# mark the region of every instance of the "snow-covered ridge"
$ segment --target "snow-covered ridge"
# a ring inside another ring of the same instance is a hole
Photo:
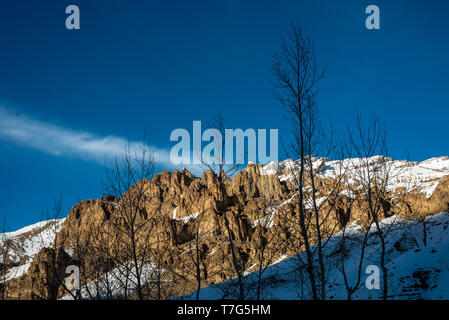
[[[137,279],[133,262],[128,262],[113,269],[83,286],[80,291],[80,299],[103,299],[120,298],[134,294],[137,290]],[[140,279],[142,283],[154,281],[153,278],[157,276],[157,272],[163,275],[164,269],[158,270],[155,264],[152,263],[140,264]],[[73,290],[72,294],[68,294],[62,297],[60,300],[73,300],[76,293]],[[169,280],[162,279],[162,282]]]
[[[18,237],[26,233],[34,231],[38,229],[41,229],[55,222],[59,223],[57,224],[61,224],[64,222],[65,218],[63,219],[52,219],[38,222],[34,224],[27,226],[15,231],[10,232],[0,233],[0,238],[4,237],[9,238]]]
[[[398,188],[405,188],[410,191],[413,190],[426,194],[427,198],[431,196],[442,177],[449,175],[449,157],[445,156],[433,158],[420,162],[410,162],[406,160],[393,160],[389,158],[381,156],[375,156],[367,159],[355,158],[350,158],[342,160],[336,160],[330,161],[326,158],[313,158],[312,163],[314,170],[317,170],[318,174],[326,178],[334,178],[342,172],[349,177],[356,176],[358,168],[367,164],[374,170],[388,170],[391,178],[388,188],[391,190]],[[263,174],[269,175],[274,174],[278,174],[281,180],[288,180],[293,179],[292,169],[299,167],[299,160],[295,161],[288,159],[281,162],[271,162],[263,167]]]
[[[380,226],[386,236],[386,259],[389,278],[389,299],[410,300],[420,299],[445,300],[449,299],[449,231],[449,213],[444,212],[427,217],[424,221],[416,221],[404,220],[397,215],[384,219]],[[343,275],[341,269],[341,250],[345,251],[344,262],[349,284],[355,284],[356,280],[362,240],[364,233],[358,225],[354,223],[346,231],[346,240],[342,250],[341,233],[337,234],[331,238],[324,249],[326,267],[328,271],[327,278],[327,299],[334,300],[343,300],[347,298]],[[284,255],[263,272],[261,299],[311,299],[310,285],[305,283],[302,291],[300,285],[302,280],[308,282],[307,277],[304,272],[301,279],[298,269],[300,263],[297,256],[288,258]],[[369,290],[365,285],[366,275],[365,270],[370,265],[380,266],[380,243],[376,234],[376,227],[371,228],[365,252],[362,269],[363,278],[352,299],[375,300],[382,299],[382,288]],[[200,294],[200,299],[234,299],[238,297],[237,285],[235,279],[201,289]],[[258,277],[258,273],[252,265],[243,278],[247,299],[255,299]],[[195,292],[188,296],[176,299],[195,299]],[[301,260],[306,260],[302,255]]]
[[[0,263],[3,263],[4,257],[15,266],[9,269],[5,279],[10,280],[22,276],[28,269],[32,261],[42,248],[51,246],[55,239],[56,235],[60,230],[65,219],[53,219],[39,222],[12,232],[0,233],[0,247],[5,254],[0,254]]]

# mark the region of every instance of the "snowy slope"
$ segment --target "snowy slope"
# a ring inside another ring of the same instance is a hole
[[[94,280],[83,286],[80,291],[81,299],[108,299],[133,295],[137,290],[137,278],[134,270],[134,266],[132,262],[128,262],[128,263],[113,269]],[[140,271],[140,278],[143,284],[144,283],[151,280],[156,269],[155,265],[149,264],[142,264]],[[62,300],[73,300],[73,296],[75,292],[71,294],[66,295],[60,299]]]
[[[52,220],[42,221],[13,232],[1,233],[0,236],[0,248],[3,250],[0,256],[0,263],[4,263],[4,258],[8,264],[15,265],[9,269],[5,279],[10,280],[22,276],[28,269],[33,259],[39,252],[42,248],[51,246],[65,219],[54,219]]]
[[[389,277],[389,299],[449,299],[449,213],[440,213],[426,218],[423,222],[411,221],[405,221],[396,216],[391,217],[382,221],[381,229],[387,234],[386,239],[387,253],[386,258]],[[262,277],[263,282],[262,299],[311,299],[306,273],[299,271],[298,257],[293,257],[274,264],[265,270]],[[336,234],[328,243],[325,249],[326,261],[328,272],[327,299],[346,299],[346,291],[341,270],[341,234]],[[365,273],[368,265],[375,265],[380,267],[380,245],[375,228],[371,228],[368,240],[368,244],[363,264],[361,282],[352,299],[382,299],[382,280],[380,280],[380,289],[368,289],[365,284],[369,274]],[[363,234],[357,225],[353,225],[347,232],[348,238],[344,247],[345,257],[344,261],[348,277],[348,282],[352,285],[356,283],[358,265],[360,258],[360,245]],[[236,279],[202,289],[200,293],[200,299],[208,299],[237,298]],[[244,276],[244,281],[248,298],[255,298],[257,271]],[[178,299],[193,299],[196,294],[192,295]],[[301,274],[303,279],[303,284],[301,287]]]

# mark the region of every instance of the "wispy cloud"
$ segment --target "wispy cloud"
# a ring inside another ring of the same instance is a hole
[[[46,122],[36,120],[26,116],[17,114],[10,110],[0,107],[0,139],[25,147],[36,149],[57,156],[76,156],[84,159],[93,160],[103,163],[105,159],[110,159],[121,155],[128,144],[130,151],[138,147],[141,143],[133,141],[129,141],[121,137],[111,135],[102,137],[92,133],[84,131],[79,131],[59,126]],[[168,152],[162,149],[152,147],[156,164],[172,167]]]

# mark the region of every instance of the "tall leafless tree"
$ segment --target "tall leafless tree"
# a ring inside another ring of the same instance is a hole
[[[388,187],[392,180],[392,166],[391,161],[388,161],[387,134],[385,127],[374,114],[372,118],[366,125],[360,113],[356,113],[354,117],[354,127],[348,126],[348,132],[350,145],[357,158],[357,163],[353,164],[355,171],[355,176],[361,192],[362,202],[367,213],[367,221],[372,220],[381,244],[380,261],[380,266],[382,270],[383,286],[383,292],[382,296],[385,301],[388,296],[388,271],[386,265],[386,245],[385,232],[380,225],[381,215],[387,216],[389,210],[388,197]]]
[[[195,274],[195,282],[196,287],[195,296],[196,301],[200,299],[200,293],[203,283],[208,277],[212,276],[206,266],[209,262],[208,259],[212,251],[207,242],[209,237],[212,236],[214,229],[213,227],[206,229],[203,221],[204,215],[204,209],[197,217],[191,219],[189,223],[193,223],[194,239],[188,243],[188,246],[184,252],[182,252],[179,258],[180,262],[183,266],[184,272],[191,274],[191,273]],[[188,211],[189,215],[192,214]]]
[[[47,278],[44,280],[40,279],[42,287],[46,290],[46,298],[50,300],[56,300],[62,295],[68,295],[75,299],[79,298],[79,292],[71,290],[66,283],[66,279],[69,275],[66,272],[66,266],[72,264],[73,260],[63,247],[59,239],[64,215],[63,200],[63,196],[59,195],[54,199],[52,209],[46,208],[42,211],[41,220],[47,220],[47,224],[38,231],[38,239],[36,240],[41,250],[34,259],[39,262],[38,258],[41,253],[45,259],[49,260],[45,262],[47,266],[45,272]]]
[[[317,84],[324,77],[325,71],[319,68],[316,62],[313,43],[310,39],[303,36],[301,29],[293,25],[287,37],[282,40],[280,51],[273,56],[272,65],[274,94],[286,112],[287,117],[291,124],[293,138],[288,147],[290,155],[299,160],[299,168],[294,173],[294,181],[297,192],[297,205],[299,212],[299,226],[305,248],[307,263],[306,269],[310,280],[313,300],[319,299],[314,268],[314,260],[307,228],[304,188],[305,177],[307,170],[307,162],[306,157],[310,155],[310,148],[308,144],[306,131],[313,127],[307,127],[307,117],[312,114],[311,109],[316,107]],[[322,252],[319,248],[320,264],[323,269]],[[321,295],[324,296],[324,283]],[[309,135],[310,143],[314,140]],[[308,119],[310,124],[312,119]]]
[[[223,150],[225,150],[226,139],[225,128],[225,120],[222,114],[218,114],[216,117],[214,122],[211,127],[216,130],[216,134],[212,137],[218,141],[219,149],[218,153],[206,159],[201,154],[201,164],[210,170],[217,179],[219,185],[219,189],[221,197],[221,205],[219,214],[223,216],[226,230],[230,247],[232,262],[237,278],[239,290],[239,299],[244,301],[245,295],[243,281],[243,273],[237,259],[237,255],[228,216],[227,215],[227,203],[228,197],[226,185],[226,181],[236,173],[240,167],[239,164],[225,164]]]
[[[149,219],[144,205],[148,195],[149,185],[149,179],[151,179],[154,173],[154,158],[153,153],[145,137],[142,143],[137,149],[132,150],[127,146],[123,156],[115,159],[112,167],[105,165],[105,178],[103,182],[105,194],[120,198],[120,202],[116,211],[118,216],[114,223],[115,231],[119,231],[119,235],[124,241],[123,246],[128,256],[135,279],[138,298],[140,300],[144,299],[142,279],[142,270],[143,264],[147,262],[150,249],[149,246],[143,244],[148,237],[149,232],[147,226]]]
[[[352,183],[352,180],[345,178],[342,189],[345,190],[346,205],[338,206],[336,210],[337,218],[341,228],[339,248],[340,254],[338,264],[343,277],[347,300],[351,300],[355,292],[359,289],[362,279],[363,265],[366,251],[369,245],[369,237],[373,220],[366,216],[357,221],[363,231],[360,235],[348,235],[348,230],[351,225],[351,213],[357,202],[363,201],[361,197],[362,193],[356,184]],[[350,266],[351,270],[356,273],[355,281],[351,283],[345,263],[348,254],[354,255],[360,250],[356,266]],[[351,160],[345,160],[345,152],[347,149],[347,145],[342,145],[341,151],[342,156],[340,157],[343,169],[346,174],[351,174],[351,169],[354,165]],[[338,198],[337,201],[342,202],[342,198]]]

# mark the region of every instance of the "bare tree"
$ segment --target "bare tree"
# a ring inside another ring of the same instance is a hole
[[[59,238],[64,216],[63,201],[63,196],[60,195],[55,198],[52,209],[45,208],[42,212],[41,220],[47,220],[45,225],[39,230],[37,230],[38,234],[37,244],[41,249],[38,254],[32,261],[42,268],[41,262],[45,265],[43,272],[45,275],[45,279],[38,278],[33,280],[37,282],[36,289],[42,290],[36,294],[40,298],[45,298],[49,300],[55,300],[64,294],[70,295],[74,299],[78,298],[78,292],[74,292],[67,286],[65,281],[68,276],[66,273],[66,267],[74,263],[73,259],[70,256],[65,250]]]
[[[195,295],[195,299],[199,300],[200,296],[200,292],[203,284],[203,280],[207,280],[208,276],[212,276],[207,267],[209,257],[212,252],[210,247],[208,244],[208,237],[212,236],[214,228],[206,229],[203,222],[204,214],[204,209],[196,217],[189,220],[189,223],[193,223],[194,239],[188,243],[188,246],[185,251],[180,254],[179,259],[180,263],[183,265],[183,269],[186,274],[186,278],[190,278],[188,275],[193,273],[195,276],[195,282],[196,288]],[[188,215],[192,215],[191,214],[187,208]]]
[[[282,40],[280,51],[273,56],[272,63],[272,70],[274,77],[274,94],[284,109],[291,124],[293,138],[288,148],[293,157],[299,160],[299,168],[293,172],[295,185],[297,192],[297,205],[299,212],[299,223],[301,235],[305,248],[307,263],[307,271],[311,286],[313,300],[319,299],[314,268],[314,260],[307,228],[304,187],[307,168],[307,162],[306,158],[310,153],[310,145],[313,141],[312,135],[307,136],[306,132],[312,133],[309,129],[313,130],[312,119],[309,119],[309,127],[307,127],[307,116],[314,113],[310,110],[316,107],[317,84],[324,76],[324,71],[318,67],[315,59],[313,43],[309,38],[305,38],[299,28],[292,26],[287,38]],[[321,268],[323,267],[321,244],[319,244],[319,257]],[[325,296],[323,282],[321,296]],[[319,238],[321,243],[321,234]]]
[[[218,152],[211,157],[205,158],[201,155],[201,163],[212,172],[218,183],[219,190],[221,197],[221,205],[219,214],[223,216],[226,230],[230,247],[232,262],[237,278],[239,289],[239,299],[244,301],[245,295],[243,281],[243,273],[237,259],[237,255],[228,216],[227,215],[227,207],[228,197],[226,185],[228,178],[233,176],[239,170],[239,164],[225,164],[223,152],[226,143],[225,124],[225,118],[220,114],[218,114],[215,119],[213,127],[216,130],[213,138],[217,141],[219,148]]]
[[[122,234],[116,230],[115,222],[108,221],[95,227],[94,235],[96,235],[96,240],[92,242],[93,246],[92,254],[93,258],[90,276],[93,282],[93,287],[86,286],[84,289],[90,299],[114,299],[117,297],[127,300],[133,294],[132,285],[136,285],[135,272],[132,262],[129,243],[124,239]]]
[[[357,222],[363,230],[363,234],[348,235],[348,230],[351,225],[351,214],[354,207],[358,202],[362,201],[361,195],[362,193],[356,184],[355,184],[346,176],[341,186],[345,193],[336,199],[337,203],[335,204],[336,210],[336,217],[341,228],[340,237],[340,242],[338,246],[340,253],[338,260],[339,265],[343,278],[347,300],[352,300],[353,294],[359,289],[362,278],[363,263],[365,258],[365,252],[368,247],[371,228],[374,221],[367,216],[362,217]],[[351,270],[355,270],[356,276],[355,282],[351,283],[349,278],[347,269],[345,263],[348,254],[355,255],[357,250],[361,250],[358,256],[358,262],[355,267],[350,265]],[[351,160],[345,160],[345,153],[346,145],[342,145],[340,159],[345,174],[351,175],[351,168],[354,166]]]
[[[105,250],[99,250],[103,244],[103,238],[109,234],[103,230],[101,225],[102,221],[98,221],[97,217],[89,217],[89,223],[83,222],[89,226],[82,229],[80,224],[73,220],[68,216],[58,236],[59,243],[72,258],[74,263],[78,267],[79,285],[81,289],[75,289],[70,292],[71,297],[75,299],[89,298],[90,299],[99,299],[97,298],[107,299],[111,297],[108,293],[107,279],[103,278],[104,273],[112,269],[111,260],[105,258],[104,252],[110,252]],[[92,289],[92,281],[96,286],[95,290]]]
[[[356,162],[352,164],[355,169],[355,175],[361,192],[362,204],[362,208],[366,210],[368,221],[372,220],[381,244],[380,261],[380,266],[382,270],[383,282],[383,300],[387,299],[388,295],[388,271],[386,265],[386,245],[385,232],[380,225],[381,215],[388,216],[391,206],[388,202],[388,187],[391,182],[392,176],[392,163],[386,158],[388,151],[386,140],[386,129],[378,119],[374,115],[366,127],[359,112],[354,117],[355,128],[348,127],[349,140],[354,153],[357,157]]]
[[[365,256],[365,252],[369,244],[368,240],[369,240],[370,231],[372,224],[372,220],[363,233],[361,243],[357,237],[353,237],[349,238],[346,233],[347,229],[347,222],[343,227],[340,244],[340,265],[345,287],[347,294],[347,300],[352,300],[353,295],[359,288],[361,281],[361,277],[363,268],[363,264]],[[360,247],[360,253],[357,266],[356,267],[356,275],[357,275],[355,283],[351,284],[349,281],[348,276],[345,265],[345,260],[347,251],[354,251]],[[357,243],[353,246],[348,249],[347,244],[348,240]]]
[[[206,273],[205,260],[209,253],[209,247],[206,246],[202,248],[200,246],[201,239],[204,233],[200,233],[200,229],[202,218],[205,215],[201,214],[195,221],[196,222],[195,229],[195,236],[194,240],[195,244],[194,249],[195,255],[191,257],[195,267],[195,270],[197,285],[196,295],[195,296],[196,300],[199,300],[201,287],[202,283],[202,276],[201,267],[203,266],[204,273]],[[207,277],[207,273],[203,276]]]
[[[119,232],[119,238],[123,240],[122,246],[124,258],[129,259],[130,264],[126,263],[123,266],[128,266],[133,269],[133,274],[135,278],[138,298],[140,300],[144,299],[142,287],[142,270],[143,266],[148,260],[150,248],[145,242],[148,238],[149,234],[148,222],[150,221],[144,205],[148,197],[149,181],[152,177],[154,173],[154,156],[144,136],[143,144],[133,151],[127,146],[123,155],[121,158],[116,158],[111,168],[106,165],[105,172],[105,178],[103,182],[105,194],[113,196],[120,199],[116,212],[118,216],[113,220],[114,228],[114,232]]]
[[[167,230],[158,230],[153,236],[150,245],[150,261],[148,261],[149,270],[151,270],[148,285],[148,291],[150,292],[155,290],[155,294],[152,295],[157,300],[162,300],[167,298],[171,295],[173,288],[178,282],[176,278],[177,275],[174,271],[175,268],[170,267],[173,260],[174,253],[172,245],[173,241],[170,236]]]
[[[262,190],[259,190],[260,194],[260,198],[256,200],[260,207],[257,211],[256,219],[254,222],[255,230],[252,236],[254,257],[255,257],[253,264],[247,272],[252,271],[254,267],[257,278],[255,292],[256,292],[255,297],[257,300],[261,299],[263,287],[264,287],[262,279],[263,275],[269,266],[273,264],[283,251],[283,248],[286,244],[284,239],[279,236],[282,232],[281,227],[274,223],[274,216],[280,208],[281,205],[278,200],[273,198],[274,191],[267,175],[266,177],[266,181],[262,183]],[[279,174],[279,166],[277,166],[276,178]]]

